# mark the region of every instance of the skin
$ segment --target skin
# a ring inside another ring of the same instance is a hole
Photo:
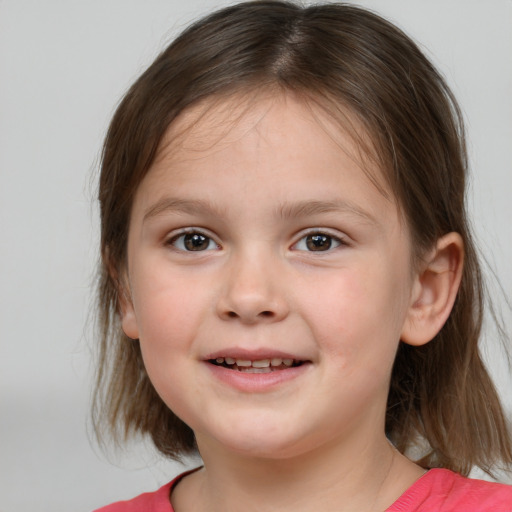
[[[254,99],[248,109],[243,101],[225,100],[205,112],[197,107],[170,126],[154,164],[136,192],[130,225],[122,327],[128,336],[139,339],[148,375],[165,403],[194,430],[205,468],[181,481],[172,496],[175,511],[208,511],[253,510],[265,511],[308,510],[384,510],[424,472],[393,449],[383,435],[387,392],[393,361],[400,339],[416,344],[427,343],[444,322],[455,296],[462,249],[455,233],[440,241],[422,269],[413,269],[410,234],[378,169],[369,168],[389,193],[383,195],[362,170],[354,140],[331,121],[289,94]],[[248,391],[218,378],[207,358],[235,350],[260,357],[277,350],[304,362],[296,377]],[[202,250],[188,251],[191,233],[200,237]],[[321,250],[311,250],[312,236],[324,236]]]

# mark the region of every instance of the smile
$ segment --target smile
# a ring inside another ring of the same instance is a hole
[[[211,364],[244,373],[270,373],[276,371],[284,370],[302,365],[303,361],[285,358],[275,358],[252,360],[227,357],[216,357],[218,358],[208,360]]]

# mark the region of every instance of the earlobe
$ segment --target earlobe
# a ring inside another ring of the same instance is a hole
[[[138,339],[139,337],[135,314],[133,306],[128,278],[125,271],[120,271],[111,256],[110,248],[107,245],[102,252],[102,258],[104,266],[107,270],[112,285],[115,289],[117,293],[117,305],[118,313],[121,318],[121,326],[127,337],[134,339]]]
[[[115,283],[117,292],[118,312],[121,318],[121,327],[126,336],[132,339],[139,339],[139,334],[136,319],[134,308],[129,285],[128,285],[126,277],[120,280],[117,276],[117,272],[111,275]]]
[[[132,339],[139,339],[139,333],[135,313],[132,301],[124,286],[121,285],[118,293],[122,328],[125,335]]]
[[[450,315],[461,282],[464,256],[464,250],[462,238],[458,233],[452,232],[440,238],[435,247],[428,255],[416,276],[412,291],[411,301],[402,332],[401,339],[405,343],[417,346],[426,344],[436,336]]]

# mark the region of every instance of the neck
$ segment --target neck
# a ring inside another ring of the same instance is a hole
[[[218,450],[211,443],[201,451],[205,466],[203,470],[184,480],[173,496],[175,512],[188,511],[230,512],[239,511],[242,503],[244,511],[273,512],[324,510],[335,510],[341,512],[356,512],[384,510],[422,474],[420,469],[395,451],[383,435],[372,443],[344,443],[343,447],[335,445],[327,445],[313,452],[284,459],[257,458]],[[193,501],[187,501],[187,496],[193,497]]]

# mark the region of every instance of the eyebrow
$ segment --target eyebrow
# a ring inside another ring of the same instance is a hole
[[[276,216],[283,219],[298,218],[327,213],[340,213],[354,215],[371,224],[379,224],[378,220],[372,214],[351,202],[343,199],[327,200],[306,200],[293,203],[285,203],[275,208]],[[167,212],[174,212],[193,215],[222,216],[222,211],[215,205],[209,201],[202,200],[186,199],[167,197],[158,201],[153,205],[146,209],[143,219],[143,222]]]
[[[304,201],[289,204],[285,204],[278,208],[277,212],[280,217],[285,219],[290,218],[297,218],[310,216],[318,214],[331,213],[341,213],[354,215],[371,224],[378,224],[378,219],[369,212],[349,201],[341,199],[334,199],[336,200],[322,201],[318,200]]]
[[[222,214],[217,207],[208,201],[200,200],[173,198],[171,197],[161,199],[147,209],[144,214],[143,221],[144,222],[159,215],[170,211],[173,212],[188,214],[203,214],[207,215],[218,214]]]

